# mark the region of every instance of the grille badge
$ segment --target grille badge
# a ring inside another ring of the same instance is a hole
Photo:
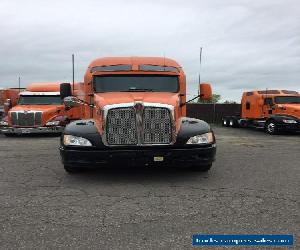
[[[136,127],[137,135],[138,145],[140,145],[142,144],[143,128],[143,115],[144,107],[143,103],[140,102],[136,102],[134,106],[136,118]]]
[[[141,112],[143,111],[144,107],[143,103],[139,102],[136,102],[134,106],[135,109],[138,113],[138,111]]]

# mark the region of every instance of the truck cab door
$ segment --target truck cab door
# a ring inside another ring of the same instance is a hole
[[[273,114],[274,106],[273,98],[269,97],[265,98],[264,97],[263,112],[264,116],[267,117],[272,114]]]

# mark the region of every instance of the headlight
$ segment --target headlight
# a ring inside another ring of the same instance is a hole
[[[194,136],[189,139],[186,144],[204,144],[213,143],[214,141],[214,137],[212,132],[208,132],[210,133],[207,133],[199,135]]]
[[[64,145],[69,146],[92,146],[92,145],[90,141],[84,138],[71,135],[64,135],[63,141],[64,143]]]
[[[8,126],[8,122],[4,121],[0,121],[0,126]]]
[[[50,121],[46,123],[46,126],[56,126],[60,125],[61,121],[57,120],[53,121]]]
[[[67,124],[68,122],[68,117],[66,116],[56,116],[55,118],[50,121],[49,120],[46,124],[46,126],[57,126],[59,125],[63,126]]]
[[[283,122],[289,124],[293,124],[297,123],[297,121],[290,119],[283,119]]]

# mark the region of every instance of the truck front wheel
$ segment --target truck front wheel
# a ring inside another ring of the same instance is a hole
[[[271,135],[277,134],[278,131],[276,122],[274,120],[270,120],[266,122],[265,129],[266,132]]]
[[[193,166],[190,167],[190,170],[197,172],[206,172],[210,170],[212,166],[212,164],[206,164],[208,165]]]
[[[229,120],[229,126],[235,128],[237,128],[239,126],[238,119],[235,117],[231,117]]]

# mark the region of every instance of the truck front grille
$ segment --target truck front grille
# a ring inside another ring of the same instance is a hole
[[[137,111],[132,107],[124,108],[114,108],[109,110],[107,114],[106,121],[106,140],[107,144],[112,145],[118,145],[161,144],[170,144],[172,141],[172,122],[170,110],[166,108],[156,107],[144,107],[143,111],[139,110]]]
[[[30,112],[11,112],[12,125],[17,126],[22,126],[26,127],[35,126],[41,126],[42,124],[42,112],[36,111],[38,112],[32,111],[28,111]]]
[[[172,127],[170,115],[170,111],[168,109],[164,108],[158,108],[148,107],[144,109],[143,129],[144,131],[143,136],[143,140],[144,144],[168,144],[171,142],[172,138]]]
[[[108,111],[107,120],[107,140],[108,144],[113,145],[132,145],[137,144],[136,121],[134,108],[116,108],[116,109],[112,109]]]

